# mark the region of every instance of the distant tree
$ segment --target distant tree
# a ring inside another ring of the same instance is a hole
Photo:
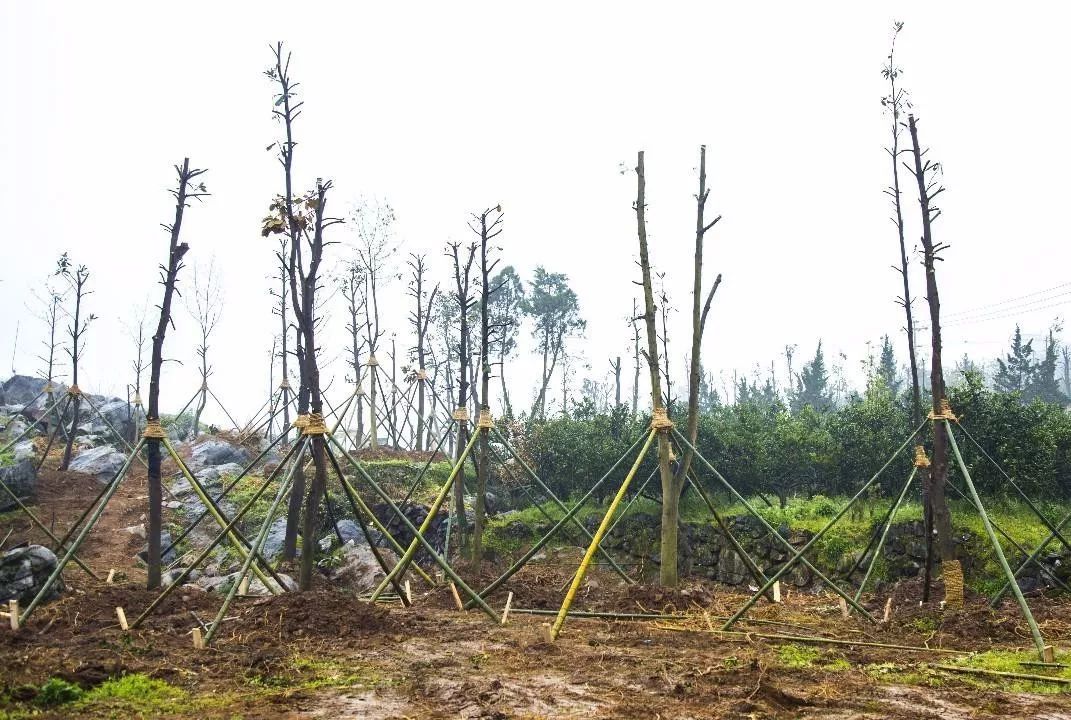
[[[1056,338],[1056,328],[1051,328],[1046,338],[1045,353],[1043,357],[1031,370],[1031,374],[1024,393],[1024,400],[1028,402],[1036,399],[1049,403],[1062,404],[1066,402],[1067,398],[1061,391],[1056,375],[1058,359],[1058,344]]]
[[[882,337],[882,346],[876,370],[877,375],[894,396],[898,396],[902,386],[902,382],[896,361],[894,347],[888,334]]]
[[[208,384],[207,379],[213,370],[208,360],[209,341],[219,321],[222,312],[223,302],[222,289],[213,263],[209,263],[206,273],[194,266],[194,292],[187,299],[187,309],[197,324],[199,337],[196,353],[199,360],[199,370],[201,378],[200,396],[194,412],[190,433],[190,438],[196,438],[199,431],[201,415],[207,403]]]
[[[471,361],[470,334],[469,328],[471,313],[478,303],[473,296],[474,285],[473,266],[480,243],[472,242],[462,250],[461,242],[449,242],[447,254],[453,261],[455,289],[452,297],[460,323],[457,336],[458,358],[458,380],[456,406],[458,412],[467,411],[470,397],[470,382],[469,365]],[[458,525],[459,544],[467,547],[470,541],[464,507],[464,466],[462,462],[454,483],[454,517]],[[458,422],[456,452],[456,460],[460,463],[464,449],[469,441],[469,430],[466,422]]]
[[[491,286],[498,289],[490,298],[490,309],[492,325],[498,329],[490,337],[493,356],[497,357],[502,395],[503,413],[510,418],[514,415],[505,378],[505,366],[516,350],[520,324],[520,318],[525,297],[524,287],[518,274],[512,266],[504,266],[491,280]]]
[[[1021,393],[1026,390],[1034,371],[1034,352],[1032,346],[1032,340],[1024,342],[1020,327],[1016,325],[1009,352],[1005,359],[997,359],[997,370],[993,379],[995,389],[1001,392],[1017,392]]]
[[[364,324],[365,299],[363,289],[364,276],[360,265],[355,261],[351,260],[344,263],[342,272],[337,280],[338,288],[346,304],[346,328],[350,338],[346,363],[352,369],[354,388],[357,393],[355,414],[357,421],[356,434],[354,440],[357,448],[361,447],[364,437],[364,403],[362,351],[367,341]]]
[[[831,409],[833,405],[828,372],[826,368],[825,359],[821,341],[819,341],[815,354],[811,361],[805,364],[796,379],[796,387],[791,399],[791,408],[793,412],[799,412],[805,407],[810,407],[821,412]]]
[[[63,253],[57,264],[56,276],[65,279],[73,293],[74,305],[73,312],[69,313],[71,321],[67,329],[69,341],[66,351],[71,362],[72,376],[71,391],[73,395],[71,405],[72,418],[60,470],[67,470],[72,456],[73,446],[80,415],[81,392],[78,388],[79,359],[85,346],[84,336],[90,324],[97,316],[89,314],[83,316],[82,306],[86,296],[93,293],[86,288],[90,273],[86,265],[74,266],[67,253]]]
[[[533,333],[538,351],[542,356],[542,366],[540,386],[529,416],[534,419],[545,419],[546,396],[548,386],[563,352],[568,338],[581,332],[586,326],[586,322],[581,318],[576,293],[568,286],[567,275],[560,273],[551,273],[541,266],[537,266],[527,294],[521,305],[523,312],[533,320],[535,327]]]
[[[430,292],[427,291],[426,268],[426,255],[411,253],[408,262],[411,272],[407,292],[415,303],[415,310],[410,312],[410,320],[414,329],[415,344],[409,353],[417,365],[416,380],[417,384],[417,424],[415,430],[415,451],[424,450],[424,439],[426,420],[426,393],[427,373],[426,369],[428,349],[427,340],[428,328],[432,315],[432,310],[439,288],[437,283]]]

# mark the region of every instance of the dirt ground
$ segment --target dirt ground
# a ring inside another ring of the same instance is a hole
[[[972,651],[1031,649],[1030,633],[1013,605],[991,612],[982,598],[971,598],[966,609],[954,613],[918,608],[918,586],[902,585],[893,590],[892,622],[876,625],[856,616],[844,618],[834,595],[788,593],[780,605],[760,603],[734,635],[712,632],[746,597],[711,584],[692,584],[673,592],[646,586],[629,586],[598,569],[579,595],[574,609],[637,613],[688,613],[684,621],[623,621],[571,618],[557,642],[547,643],[543,626],[553,618],[514,612],[503,626],[478,611],[458,612],[448,588],[418,588],[414,575],[414,607],[372,606],[343,591],[325,590],[267,598],[240,598],[231,609],[215,643],[203,651],[192,648],[191,629],[214,616],[220,598],[187,588],[176,591],[140,629],[122,632],[114,609],[122,605],[131,621],[153,598],[131,558],[144,542],[121,529],[139,522],[145,497],[143,470],[130,478],[83,549],[82,558],[103,576],[112,567],[121,572],[115,584],[94,581],[75,567],[67,571],[68,590],[61,599],[42,607],[17,634],[0,628],[1,691],[0,717],[30,707],[41,717],[410,718],[799,718],[1071,718],[1071,693],[1039,694],[934,668]],[[88,688],[129,673],[141,673],[182,689],[184,701],[136,711],[112,705],[35,706],[33,689],[55,676]],[[557,610],[580,551],[567,548],[543,564],[526,568],[489,601],[500,612],[511,589],[514,608]],[[45,471],[39,501],[42,519],[62,532],[100,488],[80,475]],[[1045,638],[1063,651],[1071,644],[1071,601],[1031,598]],[[7,515],[0,536],[13,531],[7,545],[42,538],[23,519]],[[492,569],[458,568],[473,585],[493,577]],[[837,645],[785,639],[793,635],[840,639]],[[871,598],[866,605],[880,618],[888,593]],[[913,646],[917,651],[866,646],[870,642]]]

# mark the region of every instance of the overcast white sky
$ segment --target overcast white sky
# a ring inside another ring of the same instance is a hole
[[[729,374],[767,364],[792,342],[808,357],[820,337],[855,377],[869,341],[900,330],[896,239],[883,189],[889,182],[888,121],[878,101],[886,89],[880,74],[894,18],[907,22],[897,49],[925,143],[945,166],[945,193],[935,239],[952,244],[938,276],[947,313],[967,311],[1068,283],[1066,199],[1070,193],[1066,38],[1071,6],[1060,3],[593,3],[422,3],[151,3],[9,2],[0,5],[4,113],[0,113],[0,215],[5,219],[0,267],[0,367],[34,373],[43,329],[27,308],[28,293],[46,278],[63,250],[92,270],[89,310],[100,316],[90,333],[82,386],[119,395],[129,379],[130,347],[120,323],[145,301],[159,302],[155,267],[165,257],[174,163],[189,155],[214,195],[189,211],[183,231],[191,264],[214,261],[223,268],[227,302],[214,348],[216,392],[239,413],[252,413],[267,394],[267,355],[276,328],[267,293],[274,243],[260,238],[259,222],[282,181],[275,157],[264,149],[278,134],[270,115],[273,87],[261,73],[270,63],[269,43],[286,40],[307,106],[296,128],[298,187],[320,176],[335,180],[334,208],[343,211],[363,194],[386,198],[394,206],[402,249],[427,251],[436,277],[447,278],[446,239],[468,239],[467,214],[501,202],[505,210],[504,259],[527,277],[538,263],[569,275],[590,326],[582,346],[593,377],[603,378],[610,355],[628,355],[637,248],[632,210],[635,152],[646,149],[653,261],[668,274],[678,309],[673,353],[685,354],[698,146],[708,144],[709,212],[725,218],[708,237],[708,277],[724,273],[704,347],[706,365]],[[947,328],[947,355],[992,356],[1002,351],[1016,321],[1040,334],[1071,298],[1066,287]],[[179,305],[166,353],[186,363],[167,368],[162,407],[174,410],[197,388],[192,321]],[[400,346],[408,345],[402,284],[385,293]],[[510,371],[522,404],[527,404],[536,366],[523,360]],[[337,311],[323,340],[329,360],[342,350],[343,319]],[[910,238],[918,237],[914,195],[906,194]],[[352,232],[343,226],[332,231],[344,243]],[[338,359],[325,374],[344,372]]]

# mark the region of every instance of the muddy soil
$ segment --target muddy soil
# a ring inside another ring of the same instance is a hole
[[[94,581],[75,568],[67,571],[68,590],[60,600],[42,607],[18,633],[0,628],[0,684],[8,710],[33,709],[43,717],[115,717],[114,709],[89,707],[50,709],[33,706],[33,688],[56,676],[89,689],[122,674],[143,673],[186,690],[191,703],[163,714],[168,717],[317,718],[814,718],[1071,718],[1071,695],[1016,692],[931,668],[957,656],[936,651],[1029,650],[1030,634],[1013,604],[991,612],[982,598],[971,597],[964,611],[950,612],[918,607],[918,586],[895,587],[891,622],[877,625],[855,615],[845,619],[833,594],[788,593],[781,604],[760,603],[732,636],[714,632],[746,597],[709,583],[693,583],[675,591],[627,585],[610,573],[597,569],[577,598],[575,609],[623,613],[688,613],[687,620],[635,621],[571,618],[557,642],[547,642],[544,630],[553,617],[523,613],[525,609],[557,610],[572,572],[564,552],[552,563],[527,567],[489,600],[500,611],[510,590],[515,611],[504,626],[478,611],[459,612],[448,587],[426,588],[413,576],[414,607],[371,606],[343,589],[321,588],[309,593],[263,598],[239,598],[229,611],[215,642],[205,650],[193,649],[192,629],[214,617],[221,598],[189,587],[178,589],[142,626],[124,633],[115,616],[119,606],[132,621],[154,598],[132,558],[143,542],[121,529],[139,520],[144,501],[144,472],[133,474],[81,555],[101,575],[116,567],[124,578],[113,584]],[[96,494],[96,482],[70,473],[43,473],[40,512],[62,532]],[[1061,650],[1071,645],[1071,603],[1065,600],[1030,598],[1045,636]],[[23,521],[7,516],[0,537],[13,529],[11,543],[42,538]],[[492,580],[494,568],[457,568],[475,586]],[[839,639],[845,644],[807,645],[772,636],[803,635]],[[880,618],[888,594],[867,599],[867,607]],[[818,648],[798,663],[784,648]],[[917,651],[867,646],[871,642],[913,646]]]

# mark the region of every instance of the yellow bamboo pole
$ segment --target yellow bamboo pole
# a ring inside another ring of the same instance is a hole
[[[550,640],[556,640],[567,617],[572,604],[604,535],[608,530],[613,517],[628,488],[644,459],[658,431],[657,427],[652,427],[644,445],[610,505],[585,554],[575,575],[550,632]]]

